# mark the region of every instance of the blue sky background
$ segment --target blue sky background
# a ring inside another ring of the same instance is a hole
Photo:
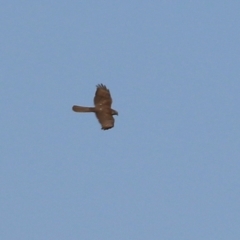
[[[6,240],[78,239],[89,240],[213,240],[240,240],[240,142],[239,111],[240,95],[240,1],[130,1],[91,0],[85,1],[32,1],[28,0],[22,1],[11,0],[1,2],[0,15],[0,82],[1,135],[0,143],[0,238]],[[103,132],[93,114],[77,114],[71,111],[72,104],[91,106],[97,83],[104,83],[112,91],[113,107],[119,111],[114,128]]]

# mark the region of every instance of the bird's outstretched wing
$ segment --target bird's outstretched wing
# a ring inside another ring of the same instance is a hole
[[[94,99],[94,103],[96,111],[95,113],[98,120],[101,125],[103,130],[106,130],[112,128],[114,125],[114,119],[112,115],[111,104],[112,104],[112,100],[110,92],[106,87],[106,86],[102,84],[98,84],[100,85],[97,85],[97,88]]]
[[[95,114],[99,122],[100,123],[103,130],[107,130],[113,127],[114,127],[114,121],[115,121],[111,113],[111,109],[107,109],[103,111],[97,111]]]
[[[95,107],[99,107],[103,106],[106,107],[111,108],[112,100],[111,95],[109,89],[107,89],[105,85],[101,84],[96,85],[97,89],[95,93],[94,102]]]

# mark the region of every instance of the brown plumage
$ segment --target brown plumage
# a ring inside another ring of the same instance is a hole
[[[94,103],[95,107],[86,107],[78,106],[74,105],[72,108],[73,111],[78,112],[94,112],[98,120],[101,125],[103,130],[107,130],[113,127],[114,127],[114,120],[113,115],[118,115],[117,111],[111,108],[112,100],[110,93],[110,92],[106,87],[106,86],[102,84],[98,84],[94,99]]]

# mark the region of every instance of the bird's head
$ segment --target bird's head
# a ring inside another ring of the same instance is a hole
[[[112,109],[111,110],[111,114],[114,115],[118,115],[118,112],[116,110]]]

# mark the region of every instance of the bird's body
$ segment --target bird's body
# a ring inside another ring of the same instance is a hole
[[[110,93],[110,92],[106,87],[106,86],[102,84],[98,84],[100,85],[97,85],[97,88],[94,99],[94,103],[95,107],[85,107],[74,105],[72,108],[73,111],[78,112],[94,112],[98,120],[101,125],[103,130],[106,130],[111,128],[114,127],[114,120],[113,115],[118,115],[117,111],[111,108],[112,103],[112,99]]]

